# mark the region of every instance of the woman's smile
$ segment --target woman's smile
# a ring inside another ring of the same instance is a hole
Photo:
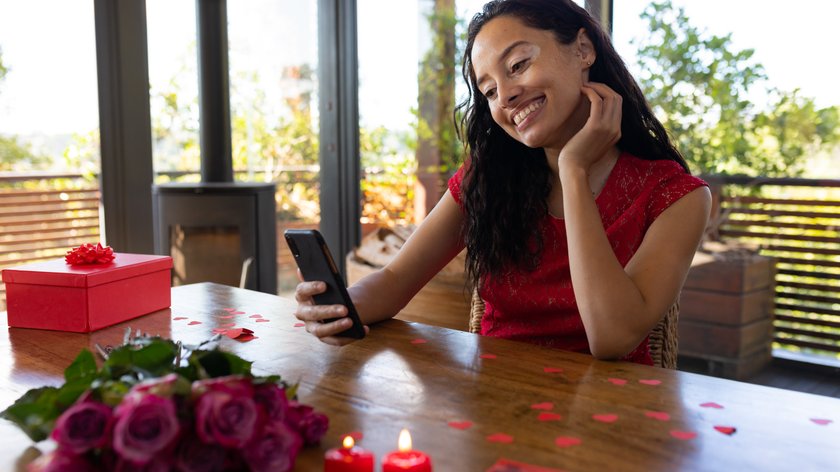
[[[533,116],[531,115],[541,109],[545,102],[545,97],[542,97],[530,103],[518,110],[513,115],[513,121],[518,130],[522,130],[535,118],[538,113]],[[526,121],[530,116],[532,118]]]

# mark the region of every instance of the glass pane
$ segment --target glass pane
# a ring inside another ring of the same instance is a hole
[[[34,261],[60,258],[70,249],[83,243],[99,241],[99,194],[97,178],[100,166],[97,77],[93,1],[34,0],[25,2],[0,2],[0,269]],[[5,309],[5,287],[0,285],[0,310]]]

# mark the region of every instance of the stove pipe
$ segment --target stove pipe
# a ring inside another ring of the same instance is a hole
[[[228,44],[227,27],[226,0],[196,0],[199,91],[201,176],[202,182],[233,182],[229,85]]]

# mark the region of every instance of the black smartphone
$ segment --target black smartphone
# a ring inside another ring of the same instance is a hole
[[[284,232],[285,239],[305,281],[324,281],[327,285],[327,290],[313,297],[316,304],[321,305],[333,305],[338,304],[346,306],[348,310],[348,316],[353,322],[352,327],[336,335],[339,336],[360,339],[365,337],[364,327],[352,302],[346,290],[346,286],[323,237],[318,230],[310,229],[289,229]],[[339,318],[333,318],[324,322],[334,321]]]

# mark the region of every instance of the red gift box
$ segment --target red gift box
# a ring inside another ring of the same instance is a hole
[[[78,332],[91,332],[136,317],[169,307],[171,302],[171,278],[172,258],[167,256],[115,253],[115,259],[110,263],[71,266],[62,259],[20,266],[3,270],[2,279],[6,284],[8,325],[12,327],[45,329]]]

